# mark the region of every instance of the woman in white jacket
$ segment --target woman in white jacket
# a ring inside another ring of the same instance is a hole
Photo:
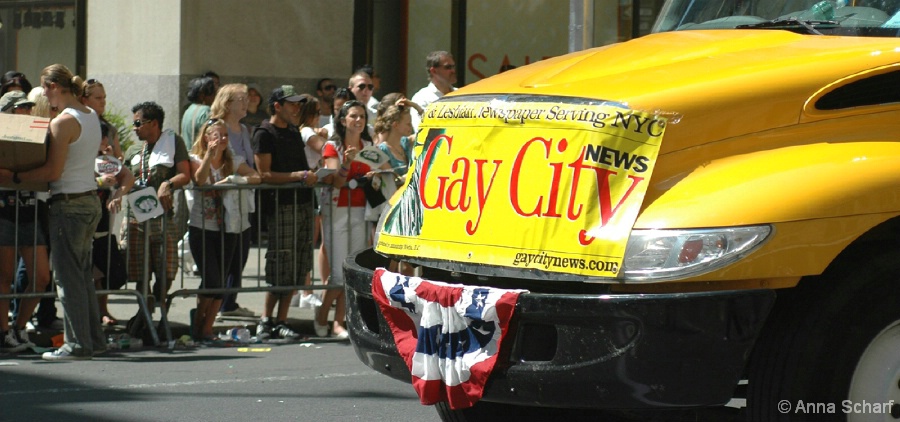
[[[229,265],[233,261],[239,259],[238,234],[249,227],[248,204],[236,190],[214,190],[193,190],[193,202],[190,213],[189,226],[189,245],[201,275],[201,288],[210,289],[224,287]],[[228,131],[224,119],[211,119],[201,127],[193,146],[190,158],[192,176],[197,186],[242,182],[259,185],[261,179],[257,172],[248,166],[242,156],[234,155],[229,147]],[[224,296],[220,294],[199,294],[197,307],[193,319],[193,336],[200,340],[214,340],[212,328]]]

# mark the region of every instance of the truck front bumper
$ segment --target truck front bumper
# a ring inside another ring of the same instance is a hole
[[[730,400],[741,377],[748,355],[774,301],[775,293],[770,290],[662,294],[626,294],[604,295],[528,293],[520,295],[510,329],[481,400],[513,404],[574,408],[635,409],[708,406],[724,404]],[[348,327],[353,345],[360,359],[371,368],[396,379],[411,382],[410,372],[397,352],[392,333],[372,297],[371,282],[375,265],[383,265],[374,251],[366,250],[349,258],[344,264]]]

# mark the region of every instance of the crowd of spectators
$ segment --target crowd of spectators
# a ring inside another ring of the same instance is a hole
[[[2,78],[1,112],[50,118],[48,160],[41,168],[25,171],[0,170],[0,183],[49,182],[50,193],[0,189],[0,293],[48,290],[53,279],[63,311],[64,345],[42,357],[48,360],[86,360],[107,350],[101,326],[119,324],[95,290],[117,289],[132,281],[139,291],[146,291],[150,308],[163,307],[178,270],[178,240],[185,239],[196,264],[201,289],[240,288],[248,254],[259,233],[266,230],[265,279],[269,285],[284,288],[268,290],[255,335],[261,340],[301,338],[287,322],[288,306],[314,307],[314,330],[317,336],[345,339],[343,289],[326,289],[322,295],[302,286],[310,283],[316,248],[323,284],[343,285],[340,263],[354,250],[371,245],[373,223],[384,201],[374,204],[364,188],[380,190],[387,196],[397,187],[413,158],[414,134],[425,105],[456,88],[455,64],[451,54],[438,50],[425,59],[430,84],[409,99],[397,91],[375,99],[379,81],[370,65],[353,71],[343,89],[330,78],[319,79],[312,94],[301,93],[289,84],[264,92],[254,83],[221,84],[219,76],[211,71],[191,81],[187,91],[188,106],[181,114],[179,131],[164,128],[165,110],[152,100],[133,105],[132,131],[137,140],[123,152],[119,129],[106,116],[106,87],[96,79],[84,80],[61,65],[48,66],[40,76],[40,86],[33,89],[24,73],[9,71]],[[17,353],[35,345],[27,337],[46,304],[39,299],[25,298],[18,301],[0,300],[0,352]],[[222,316],[257,317],[256,313],[237,304],[235,293],[201,292],[191,313],[191,334],[199,341],[214,342],[213,321]],[[111,214],[125,211],[121,242],[111,240],[116,232]],[[379,163],[356,159],[363,150],[379,151],[385,159]],[[289,188],[248,190],[235,185],[261,183],[272,185],[289,184]],[[52,299],[46,306],[52,317],[38,323],[53,324],[56,313]],[[135,198],[148,195],[154,199],[152,206],[137,205]],[[92,262],[91,269],[79,262]],[[327,319],[333,308],[334,321]]]

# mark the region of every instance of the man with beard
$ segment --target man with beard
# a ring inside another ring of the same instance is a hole
[[[333,108],[334,95],[337,87],[330,78],[324,78],[317,81],[316,97],[317,95],[319,106],[319,115],[320,115],[318,127],[323,127],[331,123]]]

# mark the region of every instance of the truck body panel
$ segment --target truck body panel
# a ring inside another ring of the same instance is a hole
[[[522,289],[506,342],[482,400],[506,405],[609,409],[658,409],[720,405],[730,400],[740,379],[748,380],[747,417],[754,421],[791,420],[791,415],[778,412],[777,402],[886,402],[896,397],[900,373],[865,368],[900,368],[900,341],[900,259],[900,106],[900,3],[884,0],[848,4],[842,1],[798,2],[704,2],[668,0],[656,26],[663,31],[631,41],[548,59],[463,87],[429,106],[429,110],[470,99],[543,103],[610,104],[664,121],[665,128],[639,208],[627,228],[631,232],[615,276],[583,276],[533,268],[519,269],[488,259],[392,254],[389,247],[359,251],[344,262],[350,337],[363,363],[398,380],[410,377],[371,293],[372,270],[394,259],[419,264],[422,278],[471,286]],[[487,228],[505,237],[521,232],[524,246],[537,234],[559,242],[553,229],[536,234],[512,221]],[[489,135],[472,141],[472,148],[510,141],[510,137]],[[474,118],[474,126],[495,127],[498,135],[507,123],[495,118]],[[446,419],[479,413],[474,409],[438,411]],[[693,272],[690,266],[705,259],[712,263]],[[753,244],[746,249],[730,249],[743,241]],[[642,128],[620,120],[626,130]]]

